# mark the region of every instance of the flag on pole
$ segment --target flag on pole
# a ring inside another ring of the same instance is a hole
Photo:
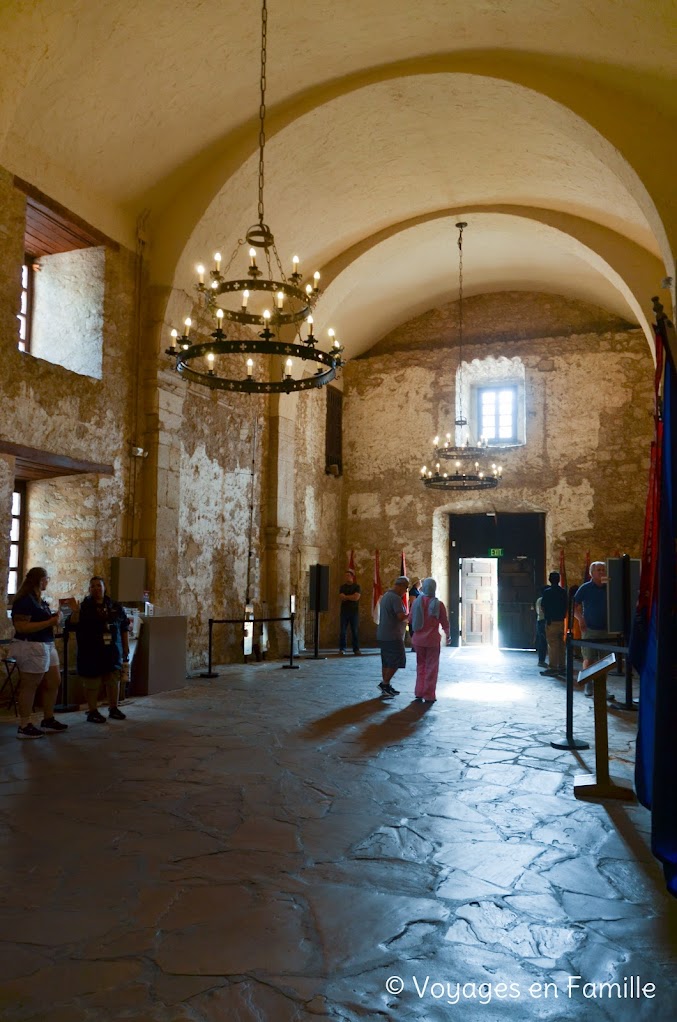
[[[635,777],[638,798],[652,813],[652,851],[662,864],[668,891],[677,898],[677,745],[675,738],[677,722],[677,560],[674,556],[677,526],[677,371],[669,356],[668,335],[662,336],[668,325],[660,321],[656,327],[656,437],[645,526],[645,546],[637,611],[630,643],[633,660],[640,668],[640,695]]]
[[[560,556],[559,568],[560,580],[560,586],[566,590],[568,589],[567,580],[565,561],[564,549],[561,547]]]
[[[560,578],[560,587],[562,587],[567,595],[567,611],[566,611],[563,625],[565,638],[570,625],[569,618],[569,610],[570,604],[565,561],[564,549],[561,547],[560,554],[559,570]]]
[[[402,576],[407,576],[405,554],[403,550],[401,554],[400,575]],[[409,596],[407,590],[403,597],[403,604],[405,609],[408,614],[409,610]]]
[[[349,556],[347,566],[347,570],[351,571],[355,574],[354,550],[351,550]]]
[[[377,625],[380,618],[380,603],[383,593],[380,575],[380,570],[379,551],[375,550],[375,557],[372,596],[372,618]]]

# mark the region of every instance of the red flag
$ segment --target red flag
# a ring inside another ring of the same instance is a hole
[[[589,581],[591,577],[590,574],[590,552],[586,551],[585,559],[585,563],[583,573],[583,582]]]
[[[375,557],[372,596],[372,618],[377,625],[380,617],[380,602],[383,592],[380,575],[380,570],[379,551],[375,550]]]
[[[560,562],[559,566],[560,580],[560,587],[562,587],[567,594],[567,611],[565,614],[563,629],[565,638],[569,627],[569,615],[568,611],[569,605],[569,601],[567,580],[564,550],[562,547],[560,553]]]
[[[348,560],[347,566],[347,570],[351,571],[355,574],[354,550],[351,550]]]
[[[407,575],[406,568],[406,563],[405,554],[403,550],[401,554],[400,575],[405,576]],[[405,609],[408,614],[409,610],[409,596],[407,590],[403,597],[403,604]]]

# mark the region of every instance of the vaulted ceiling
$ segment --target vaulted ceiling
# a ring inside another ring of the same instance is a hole
[[[467,295],[504,290],[545,291],[593,303],[647,329],[651,297],[674,268],[677,211],[673,188],[677,91],[674,87],[676,11],[673,0],[513,0],[509,5],[495,0],[422,0],[414,5],[377,0],[269,0],[265,211],[283,261],[299,253],[307,270],[320,267],[326,289],[316,312],[321,327],[332,323],[353,356],[403,321],[456,297],[456,219],[468,221],[464,250]],[[208,261],[217,247],[227,255],[257,217],[257,167],[260,10],[241,0],[150,0],[92,4],[85,0],[4,4],[0,16],[0,163],[131,248],[142,216],[154,281],[189,291],[196,261]]]

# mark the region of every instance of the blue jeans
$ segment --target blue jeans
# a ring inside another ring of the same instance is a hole
[[[359,614],[353,614],[347,615],[341,614],[340,619],[340,627],[339,650],[346,650],[347,636],[348,625],[351,629],[353,652],[359,651]]]

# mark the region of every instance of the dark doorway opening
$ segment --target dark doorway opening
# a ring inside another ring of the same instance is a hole
[[[468,558],[497,559],[497,597],[495,626],[498,637],[498,645],[503,648],[533,649],[535,644],[535,617],[534,604],[537,593],[544,584],[545,568],[545,514],[531,513],[451,514],[449,521],[450,563],[449,596],[450,637],[452,646],[467,642],[463,629],[463,581],[462,562]]]

